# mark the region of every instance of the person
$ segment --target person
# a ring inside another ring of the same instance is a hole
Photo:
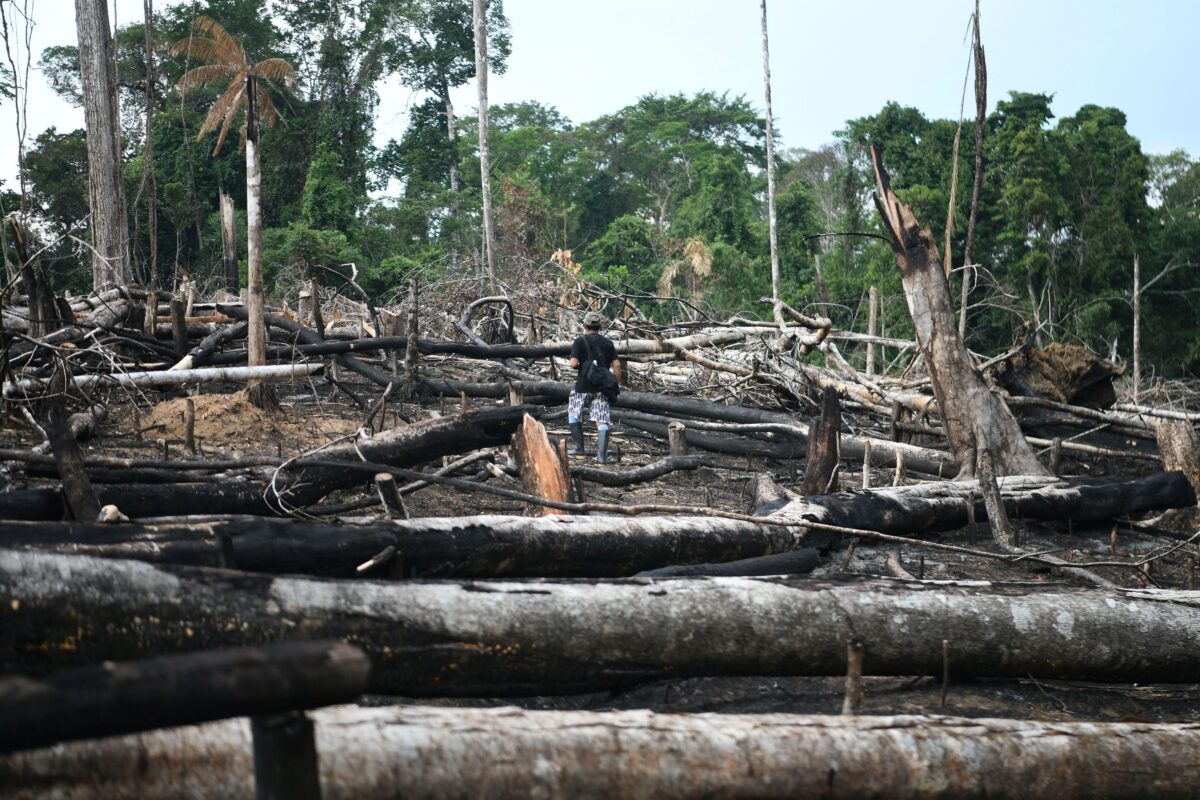
[[[571,442],[568,451],[571,455],[585,455],[585,440],[582,419],[584,407],[588,406],[590,420],[597,425],[598,433],[596,460],[598,464],[606,464],[611,420],[610,399],[616,399],[616,386],[621,380],[621,364],[615,346],[611,340],[600,333],[605,320],[600,313],[593,311],[585,314],[582,321],[584,333],[574,340],[571,352],[570,367],[579,371],[575,385],[569,396],[568,407],[568,421],[571,437]],[[599,386],[587,378],[589,362],[593,360],[616,378],[611,388]]]

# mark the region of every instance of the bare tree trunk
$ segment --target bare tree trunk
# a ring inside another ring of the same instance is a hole
[[[457,147],[456,120],[454,108],[448,85],[442,84],[442,99],[446,113],[447,131],[450,147],[449,180],[450,191],[454,196],[452,200],[452,216],[457,216],[458,205],[457,194],[459,190],[460,179]]]
[[[766,156],[767,164],[769,235],[773,307],[775,322],[782,327],[784,323],[780,306],[781,298],[781,290],[780,267],[777,240],[776,189],[774,154],[773,118],[772,107],[767,14],[766,0],[761,1],[761,26],[763,69],[766,115]]]
[[[488,66],[486,16],[486,0],[473,0],[475,51],[479,109],[478,129],[481,170],[481,184],[484,244],[490,293],[497,293],[495,242],[490,191],[490,171],[488,137],[488,101],[487,88]]]
[[[157,198],[153,148],[152,122],[154,110],[153,4],[153,0],[144,0],[146,77],[145,82],[146,108],[145,133],[145,161],[144,174],[147,187],[147,225],[149,256],[149,265],[148,288],[152,290],[158,287],[157,239]]]
[[[219,197],[224,274],[226,290],[235,296],[239,290],[239,280],[237,262],[237,239],[235,229],[235,214],[233,198],[220,189]]]
[[[87,138],[89,203],[91,211],[92,265],[94,290],[99,290],[112,286],[127,286],[130,282],[128,222],[126,216],[120,137],[120,125],[112,37],[106,0],[75,0],[77,30]]]
[[[959,336],[965,339],[969,288],[969,274],[967,268],[972,262],[983,173],[983,138],[987,107],[987,74],[984,50],[981,43],[979,22],[980,20],[979,1],[976,0],[973,24],[976,111],[974,181],[968,227],[964,251],[959,317]]]
[[[889,233],[923,360],[928,370],[950,442],[960,466],[958,480],[974,477],[979,449],[987,449],[997,475],[1049,475],[1048,471],[1038,460],[1008,407],[992,393],[975,367],[955,324],[948,283],[929,228],[921,226],[910,208],[901,202],[890,188],[888,177],[876,152],[871,148],[877,183],[876,204]]]
[[[1145,797],[1190,798],[1200,793],[1197,770],[1184,768],[1200,745],[1196,725],[1127,723],[1058,722],[918,716],[831,716],[771,714],[661,714],[645,711],[528,711],[515,708],[439,708],[403,705],[380,708],[342,706],[312,711],[322,787],[328,798],[393,798],[402,784],[405,798],[635,798],[716,797],[928,798],[934,796],[1040,799]],[[95,797],[253,797],[254,773],[248,720],[231,720],[11,754],[0,759],[0,783],[17,796],[31,786],[66,800]]]
[[[1132,371],[1133,393],[1132,402],[1137,403],[1141,383],[1140,376],[1140,303],[1141,288],[1140,269],[1140,258],[1135,254],[1133,268],[1133,302]]]
[[[248,255],[248,283],[247,308],[249,325],[247,334],[248,366],[265,366],[265,344],[263,270],[262,252],[261,169],[259,150],[259,132],[256,117],[256,78],[252,74],[247,77],[247,121],[246,154]],[[248,385],[249,396],[256,405],[265,407],[270,405],[270,390],[265,382],[255,380]]]

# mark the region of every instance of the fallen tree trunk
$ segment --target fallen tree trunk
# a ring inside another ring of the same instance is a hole
[[[1184,768],[1200,743],[1200,725],[1023,721],[925,716],[853,716],[670,714],[648,712],[528,711],[514,708],[462,709],[399,706],[387,708],[334,707],[313,713],[323,795],[328,798],[393,798],[401,785],[405,798],[623,798],[758,797],[887,798],[974,797],[1058,800],[1065,797],[1112,798],[1191,798],[1200,793],[1200,772]],[[249,725],[244,719],[10,755],[0,761],[0,796],[15,797],[34,785],[62,798],[250,798],[255,794]]]
[[[623,391],[614,405],[616,409],[627,409],[664,415],[677,419],[689,417],[749,424],[771,424],[784,425],[793,430],[801,454],[806,446],[808,426],[785,413],[738,405],[729,405],[697,398],[642,392]],[[940,451],[880,439],[843,435],[841,439],[841,454],[843,458],[862,460],[865,454],[865,442],[872,443],[872,463],[878,466],[888,466],[894,463],[897,453],[901,453],[910,469],[928,474],[951,476],[958,470],[952,455]],[[434,395],[458,397],[463,393],[470,397],[504,398],[510,384],[504,383],[479,383],[422,378],[421,385],[424,390]],[[571,388],[571,384],[546,381],[514,381],[511,385],[524,392],[526,398],[536,397],[566,403]]]
[[[61,672],[49,678],[12,677],[0,678],[0,753],[30,749],[67,741],[114,735],[235,717],[277,713],[353,701],[366,690],[370,662],[360,649],[337,642],[297,642],[253,648],[242,648],[103,665]]]
[[[866,645],[866,674],[942,674],[946,639],[955,676],[1020,676],[1150,682],[1192,682],[1200,666],[1200,612],[1194,593],[1155,590],[1081,589],[1041,584],[905,584],[882,580],[847,582],[738,578],[700,578],[669,580],[494,582],[351,582],[285,577],[3,550],[0,557],[0,668],[29,671],[230,646],[337,637],[363,648],[372,656],[371,691],[416,696],[544,695],[589,691],[671,677],[702,675],[837,675],[846,672],[846,642],[854,636]]]
[[[261,482],[241,481],[223,481],[219,483],[133,484],[106,484],[92,486],[100,505],[114,505],[131,518],[138,518],[221,513],[238,514],[271,514],[273,509],[264,498],[264,486]],[[0,493],[0,520],[51,521],[64,519],[67,512],[60,487],[41,487]]]
[[[372,462],[397,467],[406,467],[428,463],[447,455],[458,454],[485,447],[508,444],[526,415],[539,416],[542,410],[532,404],[483,408],[460,414],[422,421],[323,449],[308,461]],[[302,459],[273,476],[269,489],[271,502],[289,506],[305,506],[316,502],[333,490],[354,485],[363,481],[364,475],[340,466],[309,465]]]
[[[73,376],[71,381],[76,388],[89,388],[95,386],[168,386],[189,383],[228,381],[283,380],[315,374],[324,369],[322,364],[298,364],[255,367],[202,368],[198,369],[173,371],[145,371]],[[3,393],[6,398],[41,389],[44,383],[32,378],[3,383]]]
[[[789,551],[799,543],[799,532],[783,527],[709,517],[649,517],[637,518],[568,516],[552,519],[489,515],[472,517],[427,518],[348,526],[295,520],[233,519],[184,524],[120,525],[0,522],[0,547],[43,550],[96,557],[135,559],[154,563],[229,568],[254,572],[357,578],[356,567],[392,546],[394,557],[408,577],[620,577],[669,564],[728,561]]]
[[[789,493],[790,499],[759,510],[801,524],[805,520],[843,527],[901,535],[956,529],[988,518],[979,481],[953,481],[838,493],[832,495],[800,497]],[[1167,472],[1140,478],[1080,478],[1062,479],[1033,476],[1010,476],[998,480],[1005,510],[1011,519],[1092,523],[1154,510],[1193,506],[1196,494],[1182,472]]]
[[[525,413],[537,414],[540,410],[529,405],[478,409],[467,413],[425,421],[325,449],[311,459],[295,461],[276,470],[260,470],[249,480],[203,483],[106,485],[95,488],[101,505],[114,504],[131,518],[198,514],[273,514],[281,509],[311,505],[332,491],[370,481],[371,473],[352,468],[355,462],[366,461],[400,467],[422,464],[449,455],[508,442]],[[60,490],[39,488],[0,493],[0,520],[62,520],[64,509]]]

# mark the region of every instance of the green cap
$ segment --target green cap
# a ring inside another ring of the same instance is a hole
[[[591,328],[599,328],[603,326],[605,322],[605,318],[601,313],[594,311],[590,311],[585,313],[582,320],[584,326]]]

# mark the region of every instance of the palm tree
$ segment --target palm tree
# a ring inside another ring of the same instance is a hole
[[[295,83],[295,70],[285,59],[275,57],[252,63],[239,42],[214,20],[201,16],[196,18],[194,27],[197,32],[175,44],[172,49],[175,55],[186,54],[204,63],[185,73],[176,85],[180,92],[194,86],[225,85],[225,90],[211,107],[198,132],[198,140],[219,127],[219,132],[212,156],[218,155],[237,112],[245,108],[245,123],[241,130],[241,142],[246,154],[248,246],[248,362],[251,367],[265,365],[264,302],[262,272],[261,168],[259,150],[259,123],[271,125],[278,119],[278,114],[268,94],[258,89],[259,79],[279,82],[289,87]],[[250,399],[262,408],[270,405],[273,399],[265,383],[258,381],[249,384]]]

